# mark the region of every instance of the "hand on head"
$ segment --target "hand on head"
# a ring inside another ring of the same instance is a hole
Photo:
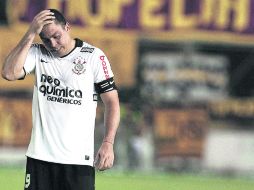
[[[53,23],[55,18],[54,13],[49,10],[44,10],[40,12],[34,17],[34,18],[30,26],[29,31],[30,32],[36,34],[40,34],[40,33],[42,30],[43,26],[49,24]]]

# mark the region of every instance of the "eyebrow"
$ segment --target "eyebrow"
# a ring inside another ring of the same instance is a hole
[[[53,34],[48,38],[47,38],[42,34],[39,35],[41,39],[49,39],[53,37],[54,36],[59,35],[59,32],[57,31]]]

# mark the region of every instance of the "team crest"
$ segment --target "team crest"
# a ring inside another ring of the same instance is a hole
[[[75,58],[73,62],[74,66],[73,64],[73,68],[72,70],[75,74],[79,75],[85,72],[86,70],[86,61],[83,59],[85,58],[83,58],[79,56],[80,57]]]

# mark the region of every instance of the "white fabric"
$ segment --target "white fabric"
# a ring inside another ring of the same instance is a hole
[[[94,84],[105,80],[109,77],[113,77],[109,62],[105,55],[101,50],[86,43],[82,42],[84,46],[75,48],[70,54],[65,57],[61,58],[54,57],[51,53],[46,50],[43,45],[35,44],[30,49],[24,68],[27,74],[31,73],[35,73],[36,79],[34,87],[33,104],[33,126],[31,138],[26,155],[33,158],[46,161],[58,163],[88,165],[93,166],[94,156],[94,128],[97,103],[94,99],[95,90],[94,89]]]

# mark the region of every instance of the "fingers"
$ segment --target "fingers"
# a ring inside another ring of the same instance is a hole
[[[53,13],[49,10],[44,10],[42,11],[35,16],[31,24],[30,29],[33,32],[37,34],[39,34],[41,31],[44,25],[50,24],[53,23],[55,18],[54,13]]]
[[[105,169],[110,169],[113,165],[113,161],[110,159],[102,159],[97,163],[96,168],[97,170],[102,171],[107,170]]]
[[[106,159],[102,159],[101,161],[98,169],[102,171],[108,169],[110,169],[113,165],[113,160],[109,158],[104,158]]]
[[[35,16],[35,20],[42,21],[52,20],[55,19],[54,13],[49,10],[46,10],[42,11],[38,14]]]
[[[94,161],[95,168],[98,169],[99,161],[100,160],[99,157],[100,157],[98,152],[97,154]]]
[[[98,153],[95,159],[95,168],[100,171],[107,170],[105,169],[109,169],[113,166],[114,158],[115,157],[108,155],[107,157],[106,155],[102,156],[101,157],[100,153]]]
[[[111,168],[113,166],[114,158],[113,144],[109,143],[102,143],[101,147],[99,149],[97,154],[95,158],[94,164],[96,169],[100,171],[102,171]]]
[[[113,160],[109,158],[108,158],[106,159],[105,159],[103,167],[106,169],[108,169],[112,168],[113,164]]]
[[[50,10],[45,10],[39,13],[39,14],[34,17],[36,18],[34,18],[37,23],[44,26],[45,25],[51,23],[52,23],[55,18],[54,13],[50,12]]]

